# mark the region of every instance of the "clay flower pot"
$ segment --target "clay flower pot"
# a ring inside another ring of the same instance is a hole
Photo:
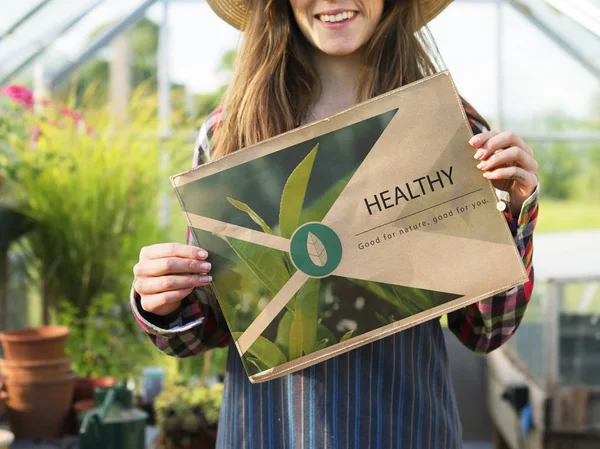
[[[75,380],[75,375],[69,375],[61,379],[49,380],[24,381],[13,379],[4,379],[6,390],[1,393],[6,401],[9,426],[16,438],[55,438],[61,435],[71,405]]]
[[[17,329],[0,333],[0,338],[4,351],[5,359],[11,361],[30,361],[48,359],[55,359],[65,357],[65,352],[66,340],[69,333],[69,329],[62,326],[42,326],[38,327]]]
[[[74,398],[74,402],[82,400],[94,400],[94,392],[95,388],[108,388],[116,386],[119,382],[118,379],[111,377],[93,377],[91,378],[77,378],[75,386]]]
[[[13,361],[0,359],[0,372],[5,378],[12,379],[18,379],[23,381],[34,380],[45,380],[60,379],[66,377],[70,373],[71,357],[66,356],[61,358],[35,361]]]

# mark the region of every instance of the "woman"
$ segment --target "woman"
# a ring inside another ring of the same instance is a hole
[[[224,107],[211,115],[201,129],[194,157],[196,165],[232,152],[298,126],[325,117],[363,101],[436,72],[424,24],[440,12],[452,0],[251,0],[248,10],[237,0],[208,0],[218,14],[245,33]],[[217,447],[222,448],[452,448],[461,447],[461,428],[449,374],[448,361],[439,320],[433,320],[294,374],[263,384],[250,384],[234,347],[230,346]],[[484,131],[485,121],[465,103],[475,136],[470,142],[483,175],[510,194],[510,207],[504,212],[529,274],[529,282],[448,315],[449,328],[475,353],[486,354],[504,343],[517,330],[533,288],[532,237],[537,215],[537,164],[528,145],[511,132]],[[143,249],[136,267],[132,306],[137,319],[160,350],[175,357],[186,357],[214,347],[228,345],[232,339],[217,304],[207,298],[211,256],[191,244],[158,244]]]

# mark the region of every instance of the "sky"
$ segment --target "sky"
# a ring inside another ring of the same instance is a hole
[[[505,116],[519,120],[553,111],[560,111],[570,116],[585,117],[589,115],[592,100],[600,91],[600,83],[524,18],[509,6],[503,6],[503,22],[502,57],[498,61],[498,11],[496,3],[464,1],[454,3],[429,25],[447,67],[450,71],[460,92],[485,116],[495,120],[501,104]],[[169,19],[170,31],[170,69],[173,80],[185,84],[190,91],[196,93],[213,91],[227,81],[227,75],[217,71],[222,53],[237,46],[241,34],[217,17],[205,2],[195,0],[172,2]],[[90,32],[104,23],[114,20],[141,3],[141,0],[105,0],[104,4],[71,31],[53,44],[53,50],[64,55],[75,55],[81,50]],[[56,11],[45,14],[58,16],[93,0],[54,0]],[[14,0],[0,0],[0,33],[11,15],[17,17],[21,13],[8,6]],[[162,18],[162,4],[156,4],[148,11],[148,17],[158,23]],[[51,29],[51,23],[36,24],[36,29],[45,26]],[[35,4],[36,0],[19,0],[23,4]],[[0,41],[0,62],[3,56]],[[501,85],[503,94],[497,94]],[[600,55],[600,42],[596,53]]]

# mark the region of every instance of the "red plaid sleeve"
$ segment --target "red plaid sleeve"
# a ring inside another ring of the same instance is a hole
[[[475,352],[481,354],[489,353],[503,344],[514,334],[523,318],[527,306],[531,297],[534,283],[534,270],[532,265],[533,245],[533,232],[537,221],[538,211],[538,197],[539,183],[534,192],[524,203],[517,221],[508,212],[504,213],[528,275],[528,281],[524,284],[453,312],[448,315],[448,326],[464,345]]]
[[[203,289],[197,288],[194,292],[184,299],[179,310],[170,315],[162,317],[144,311],[141,307],[139,294],[132,289],[130,300],[132,311],[138,323],[145,330],[156,347],[166,354],[175,357],[188,357],[216,347],[223,347],[229,344],[231,337],[230,333],[221,310],[210,289]],[[217,108],[207,119],[201,127],[195,147],[193,159],[193,168],[209,161],[214,131],[221,119],[222,110]],[[196,245],[189,231],[187,239],[189,245]]]
[[[533,233],[537,222],[538,210],[539,178],[538,184],[531,196],[524,201],[518,218],[513,217],[508,209],[503,213],[506,219],[528,275],[528,281],[524,284],[493,296],[448,314],[448,325],[450,329],[466,347],[479,354],[486,354],[501,346],[514,334],[522,320],[532,294],[534,282],[534,270],[532,265],[533,245]],[[474,119],[468,108],[466,108],[470,123],[475,134],[482,132],[485,128]]]

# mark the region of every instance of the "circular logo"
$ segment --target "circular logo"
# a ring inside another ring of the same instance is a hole
[[[321,223],[314,222],[305,224],[296,230],[291,238],[290,251],[292,261],[298,270],[314,278],[322,278],[328,276],[339,266],[342,256],[342,245],[340,240],[336,233],[329,227]]]

